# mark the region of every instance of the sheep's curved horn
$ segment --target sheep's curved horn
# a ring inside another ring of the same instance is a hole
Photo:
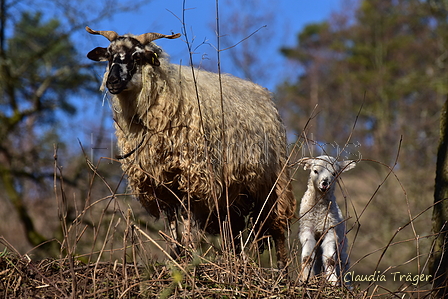
[[[169,35],[162,34],[158,33],[150,32],[151,33],[147,33],[134,37],[143,45],[148,44],[148,43],[157,39],[163,38],[174,39],[180,37],[181,35],[180,33]]]
[[[85,28],[88,33],[92,34],[101,35],[107,38],[111,42],[118,38],[119,35],[114,31],[98,31],[94,30],[87,26]]]

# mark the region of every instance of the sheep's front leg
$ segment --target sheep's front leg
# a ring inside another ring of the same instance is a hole
[[[171,251],[170,255],[174,258],[176,259],[180,257],[181,255],[181,247],[179,246],[180,242],[179,244],[180,239],[178,233],[178,223],[177,216],[175,211],[169,211],[167,214],[169,229],[173,241],[175,242],[170,242],[171,244]]]
[[[302,272],[301,276],[303,281],[307,280],[311,277],[315,275],[314,271],[315,253],[315,249],[316,243],[314,230],[308,227],[305,227],[300,230],[299,236],[302,247],[301,261],[302,267]]]
[[[181,215],[182,223],[183,221],[184,229],[182,235],[182,240],[181,242],[186,248],[195,249],[195,244],[193,239],[192,226],[191,220],[189,216],[187,215],[185,216]]]
[[[335,285],[338,281],[336,270],[336,263],[339,263],[336,260],[337,256],[336,251],[336,244],[337,240],[336,233],[334,229],[330,229],[324,237],[322,244],[322,253],[323,265],[328,281]]]

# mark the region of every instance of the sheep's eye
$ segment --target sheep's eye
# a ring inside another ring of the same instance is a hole
[[[332,174],[335,178],[336,176],[336,172],[333,172]]]
[[[133,58],[135,62],[140,62],[141,60],[141,56],[139,54],[135,54],[134,53]]]
[[[313,173],[318,174],[318,171],[316,170],[313,171],[315,172]]]

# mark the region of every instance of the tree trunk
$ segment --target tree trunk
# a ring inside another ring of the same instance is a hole
[[[445,299],[448,294],[448,238],[448,153],[448,97],[441,111],[440,124],[440,137],[437,158],[436,175],[435,182],[434,205],[432,221],[433,225],[433,231],[436,235],[435,244],[432,257],[430,271],[433,276],[434,288],[437,289],[437,297]]]
[[[28,212],[21,196],[15,188],[12,176],[10,170],[0,167],[0,181],[2,184],[4,193],[8,196],[16,211],[23,226],[24,226],[26,237],[32,246],[36,246],[48,240],[44,237],[35,229],[33,221]]]

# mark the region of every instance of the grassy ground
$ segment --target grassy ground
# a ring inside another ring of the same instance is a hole
[[[20,255],[4,238],[0,241],[5,249],[0,255],[0,298],[432,298],[431,281],[424,279],[415,283],[396,277],[397,282],[395,288],[388,288],[379,274],[365,282],[357,281],[352,283],[351,287],[329,285],[321,276],[306,282],[299,281],[300,270],[297,252],[292,252],[292,259],[287,272],[259,265],[266,263],[266,254],[270,256],[273,252],[268,252],[254,260],[245,254],[233,255],[224,253],[220,255],[209,254],[215,249],[211,247],[202,254],[190,251],[189,258],[174,260],[167,255],[165,261],[159,262],[149,258],[147,250],[155,240],[137,227],[132,225],[135,234],[124,250],[117,249],[113,255],[108,248],[101,252],[95,252],[88,257],[68,255],[59,259],[50,259],[34,260],[28,255]],[[148,238],[151,242],[141,242],[141,238]],[[100,256],[104,258],[109,256],[108,261],[101,261]],[[113,259],[121,254],[122,258]],[[393,279],[385,276],[386,280]],[[165,252],[163,248],[158,249]]]
[[[233,264],[212,262],[207,263],[197,260],[190,263],[183,263],[176,265],[172,263],[147,265],[124,264],[109,262],[101,262],[86,264],[79,261],[72,261],[67,258],[59,260],[49,259],[34,261],[27,256],[18,256],[14,254],[4,252],[0,259],[0,298],[7,298],[363,298],[365,294],[357,290],[352,291],[344,287],[336,287],[325,284],[324,280],[311,282],[303,284],[296,280],[287,277],[285,273],[266,268],[261,268],[254,263],[235,258]]]
[[[350,246],[351,272],[353,276],[352,288],[330,286],[322,279],[317,278],[311,281],[300,281],[300,246],[297,241],[298,219],[292,220],[289,241],[290,262],[287,273],[275,269],[274,247],[270,245],[262,255],[249,244],[241,254],[235,255],[223,239],[196,233],[202,244],[187,253],[188,258],[174,260],[169,256],[169,237],[162,233],[168,231],[166,222],[162,219],[156,222],[146,214],[137,202],[126,195],[113,192],[107,197],[107,190],[116,190],[100,176],[96,167],[92,176],[92,187],[95,179],[107,187],[105,191],[90,194],[87,199],[72,192],[60,182],[51,202],[43,209],[41,225],[48,229],[48,235],[61,235],[48,244],[32,249],[16,248],[23,243],[0,237],[0,299],[5,298],[433,298],[431,280],[428,276],[428,264],[434,236],[431,231],[432,193],[432,180],[423,181],[417,185],[407,178],[405,173],[382,166],[375,162],[366,160],[360,162],[356,169],[344,175],[339,185],[336,196],[346,218]],[[308,173],[298,170],[294,187],[298,202],[303,194]],[[15,221],[8,221],[12,228],[6,231],[13,232]],[[17,232],[9,235],[13,238],[21,235]]]

